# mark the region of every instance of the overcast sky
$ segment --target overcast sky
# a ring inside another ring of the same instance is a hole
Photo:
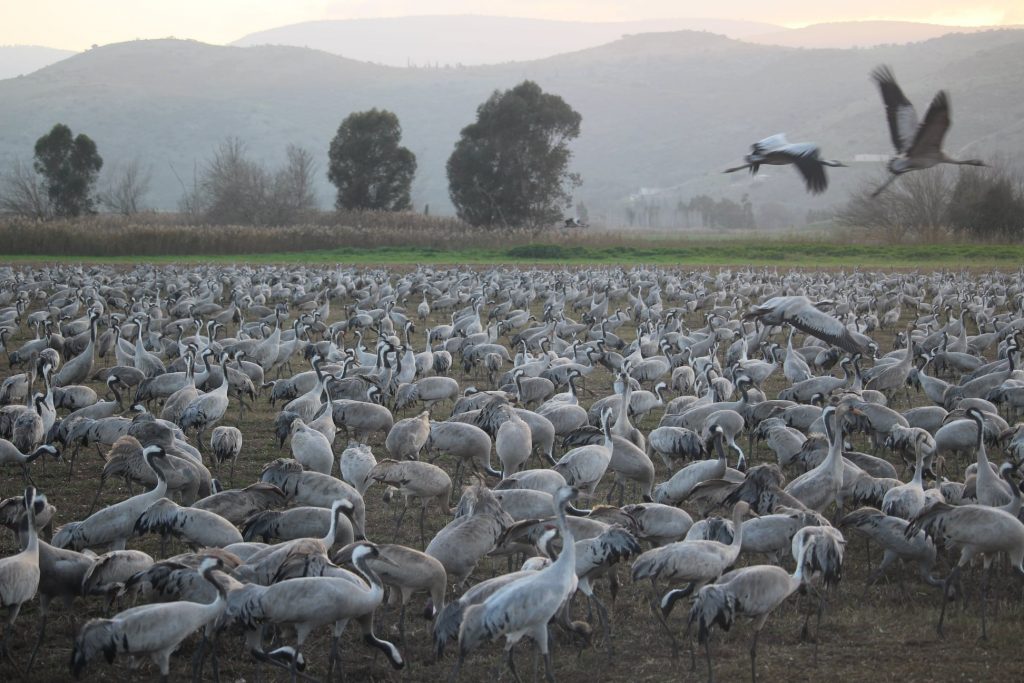
[[[227,43],[252,32],[301,21],[434,14],[482,14],[572,20],[604,21],[687,17],[739,19],[794,26],[830,21],[889,19],[975,26],[1024,23],[1024,0],[981,0],[974,2],[947,0],[734,0],[718,3],[689,0],[212,0],[0,0],[0,44],[30,44],[72,49],[141,38],[179,37],[214,43]]]

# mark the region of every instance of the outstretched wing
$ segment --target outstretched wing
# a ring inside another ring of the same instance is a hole
[[[891,70],[886,66],[881,66],[872,71],[872,76],[878,85],[886,108],[886,113],[892,141],[897,152],[904,153],[910,149],[918,132],[918,120],[916,111],[897,83]]]
[[[821,194],[827,187],[827,179],[824,167],[819,160],[819,148],[811,143],[790,144],[776,153],[790,159],[804,178],[808,191],[813,194]]]
[[[785,320],[798,329],[851,353],[859,353],[866,356],[871,355],[872,351],[866,345],[872,341],[863,335],[855,336],[844,324],[834,317],[811,306],[801,308]]]
[[[765,154],[773,152],[790,145],[784,133],[779,133],[763,139],[753,144],[751,147],[753,153],[761,154]]]
[[[944,137],[951,123],[949,103],[948,97],[945,91],[940,91],[934,98],[930,105],[923,122],[918,128],[912,144],[908,152],[909,156],[933,154],[937,153],[941,150]]]

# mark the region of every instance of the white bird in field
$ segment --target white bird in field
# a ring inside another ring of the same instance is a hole
[[[808,142],[790,143],[782,133],[765,138],[751,145],[751,152],[744,157],[745,164],[727,169],[724,173],[730,173],[748,168],[752,176],[757,173],[761,165],[795,165],[802,176],[810,193],[818,195],[827,189],[828,182],[824,167],[846,167],[842,162],[834,160],[825,160],[820,158],[820,149],[816,144]]]
[[[889,130],[897,155],[889,162],[888,167],[891,177],[873,193],[871,197],[877,197],[900,175],[913,171],[927,169],[942,163],[959,165],[986,166],[983,161],[975,159],[960,160],[949,157],[942,149],[943,139],[951,124],[949,97],[945,91],[939,91],[933,99],[927,111],[923,122],[919,123],[915,108],[902,91],[888,66],[880,66],[872,72],[872,77],[878,85],[885,105]]]

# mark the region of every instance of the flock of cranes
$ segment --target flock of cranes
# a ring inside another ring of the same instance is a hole
[[[990,594],[1019,590],[1013,573],[1024,574],[1024,528],[1017,468],[1024,456],[1024,372],[1018,369],[1024,314],[1022,274],[630,270],[418,269],[403,273],[335,267],[58,267],[0,270],[0,338],[9,366],[0,385],[1,522],[11,531],[0,547],[0,604],[7,612],[0,667],[16,676],[40,667],[56,637],[46,632],[55,608],[73,617],[70,668],[76,678],[123,655],[148,660],[167,680],[176,650],[190,651],[192,678],[217,677],[225,655],[284,670],[293,681],[335,676],[354,655],[341,650],[348,623],[395,669],[426,666],[454,651],[453,681],[493,642],[504,644],[506,665],[517,679],[516,650],[532,642],[551,681],[570,647],[592,647],[612,655],[623,632],[703,649],[709,679],[726,651],[713,645],[741,616],[753,620],[750,677],[759,676],[758,644],[768,621],[800,622],[785,605],[805,593],[818,600],[816,636],[840,580],[865,558],[852,554],[854,536],[883,551],[880,564],[867,566],[865,592],[899,564],[909,565],[935,600],[934,627],[942,633],[950,600],[969,598],[987,636]],[[406,624],[409,604],[431,621],[426,633]],[[635,600],[645,618],[616,619],[623,600]],[[981,559],[977,592],[965,593],[965,571]],[[789,637],[769,639],[768,648],[788,647],[799,638],[796,626]],[[655,652],[619,651],[618,657],[655,658]],[[640,588],[624,598],[622,584],[630,580]]]
[[[976,159],[958,160],[947,155],[942,148],[943,140],[951,124],[949,97],[945,91],[938,92],[930,104],[923,121],[919,121],[915,108],[902,91],[889,67],[882,66],[872,72],[872,78],[878,86],[885,106],[888,126],[895,152],[887,167],[890,175],[887,181],[873,192],[872,196],[877,197],[899,176],[909,172],[931,168],[939,164],[986,166],[984,162]],[[762,165],[794,165],[803,178],[808,192],[818,194],[824,192],[828,185],[825,167],[844,167],[843,162],[822,159],[819,146],[810,142],[790,143],[783,134],[776,134],[753,144],[742,165],[726,169],[725,174],[747,169],[753,176]]]

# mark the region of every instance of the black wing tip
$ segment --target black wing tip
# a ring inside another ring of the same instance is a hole
[[[886,84],[896,84],[895,78],[891,68],[887,65],[882,64],[871,71],[871,78],[881,85]]]
[[[949,109],[949,97],[947,91],[941,90],[936,93],[933,99],[931,105],[932,108],[938,108]]]

